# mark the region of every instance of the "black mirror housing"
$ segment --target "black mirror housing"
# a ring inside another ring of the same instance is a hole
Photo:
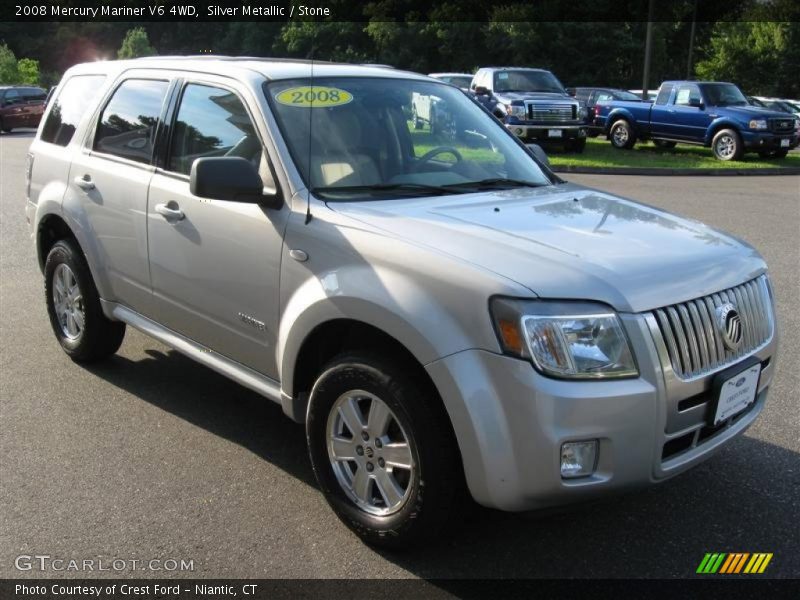
[[[538,160],[549,168],[550,166],[550,162],[548,157],[542,147],[537,144],[526,144],[527,148],[531,151]]]
[[[475,94],[478,95],[488,95],[490,94],[489,89],[483,86],[476,86],[474,89]]]
[[[237,202],[254,203],[262,204],[272,208],[278,208],[282,203],[279,193],[265,193],[264,184],[255,167],[250,161],[240,157],[207,157],[196,159],[192,165],[190,176],[190,190],[193,195],[204,198]]]

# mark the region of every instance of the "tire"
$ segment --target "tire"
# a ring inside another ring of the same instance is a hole
[[[782,150],[777,150],[761,151],[758,153],[761,158],[774,158],[781,159],[786,157],[788,153],[788,150]]]
[[[92,362],[101,360],[113,354],[119,349],[125,334],[125,324],[107,319],[102,311],[98,293],[85,259],[78,245],[73,240],[65,239],[55,243],[48,254],[45,264],[45,293],[48,312],[52,328],[59,343],[68,356],[77,362]],[[64,289],[73,289],[70,300],[57,303],[57,298],[65,299]]]
[[[416,370],[383,358],[359,352],[341,355],[327,365],[312,388],[306,425],[308,446],[313,470],[324,496],[339,518],[367,544],[395,549],[413,546],[435,539],[457,518],[465,494],[463,468],[450,423],[435,391],[422,378],[409,375]],[[409,467],[389,466],[387,450],[391,441],[395,443],[393,457]],[[369,419],[374,415],[390,415],[385,419],[375,419],[389,425],[377,428]],[[333,443],[334,435],[341,441],[338,447]],[[350,430],[347,421],[362,434]],[[347,459],[335,460],[334,454]]]
[[[653,144],[657,147],[663,149],[670,149],[675,148],[677,142],[657,139],[653,139]]]
[[[612,144],[612,146],[618,149],[629,149],[633,148],[636,142],[636,135],[632,127],[628,121],[624,119],[618,119],[612,126],[609,133],[609,138]]]
[[[586,144],[586,138],[579,138],[571,141],[567,146],[568,150],[579,154],[583,154]]]
[[[740,160],[743,154],[743,144],[737,132],[731,129],[723,129],[715,134],[712,143],[712,152],[717,160],[728,161]]]

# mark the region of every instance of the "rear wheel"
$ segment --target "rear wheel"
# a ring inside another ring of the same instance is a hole
[[[8,133],[12,131],[12,128],[10,127],[6,127],[3,122],[1,118],[0,121],[0,130],[1,130],[6,133]]]
[[[53,331],[64,351],[76,362],[90,362],[100,360],[116,352],[121,345],[125,332],[125,324],[107,319],[103,313],[98,294],[86,261],[76,243],[71,240],[61,240],[55,243],[48,254],[45,265],[45,290],[47,307]]]
[[[740,160],[743,154],[743,144],[737,132],[731,129],[722,129],[714,137],[712,143],[712,150],[715,157],[719,160],[725,161]]]
[[[463,470],[450,424],[435,392],[419,378],[409,375],[414,369],[363,353],[353,353],[340,356],[327,365],[312,389],[307,420],[307,438],[312,465],[323,494],[340,519],[367,543],[394,548],[414,545],[435,538],[455,516],[463,493]]]
[[[630,123],[624,119],[620,119],[613,124],[610,131],[610,139],[613,146],[618,149],[632,149],[636,142],[636,136]]]
[[[666,140],[654,139],[653,142],[656,147],[664,149],[670,149],[676,147],[676,142]]]

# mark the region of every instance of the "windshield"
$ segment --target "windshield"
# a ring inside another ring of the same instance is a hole
[[[465,89],[469,88],[472,80],[472,76],[449,76],[442,79],[447,82],[460,88],[464,88]]]
[[[265,92],[293,159],[305,182],[315,194],[326,199],[381,199],[388,196],[437,195],[444,193],[463,193],[491,187],[512,187],[550,185],[551,181],[529,154],[502,126],[489,116],[462,91],[449,85],[421,80],[381,78],[337,78],[311,79],[286,80],[265,84]]]
[[[749,104],[746,98],[739,89],[734,84],[705,84],[702,86],[706,103],[711,106],[734,106],[738,105],[745,106]]]
[[[494,73],[494,92],[500,93],[507,92],[538,92],[565,93],[563,86],[552,74],[546,71],[533,71],[521,70],[517,71],[505,70]]]

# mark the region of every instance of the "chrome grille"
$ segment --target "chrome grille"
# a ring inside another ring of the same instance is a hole
[[[689,379],[725,366],[753,352],[770,340],[773,330],[772,306],[765,275],[744,284],[697,299],[657,309],[653,312],[668,352],[673,371],[680,379]],[[716,308],[730,302],[736,306],[742,321],[743,332],[741,344],[734,353],[723,344],[721,335],[716,325]]]
[[[791,117],[776,119],[777,118],[769,119],[770,130],[774,132],[779,132],[792,133],[795,128],[795,120]]]
[[[575,119],[575,106],[567,104],[537,104],[527,103],[527,110],[528,119],[543,122],[561,122]]]

